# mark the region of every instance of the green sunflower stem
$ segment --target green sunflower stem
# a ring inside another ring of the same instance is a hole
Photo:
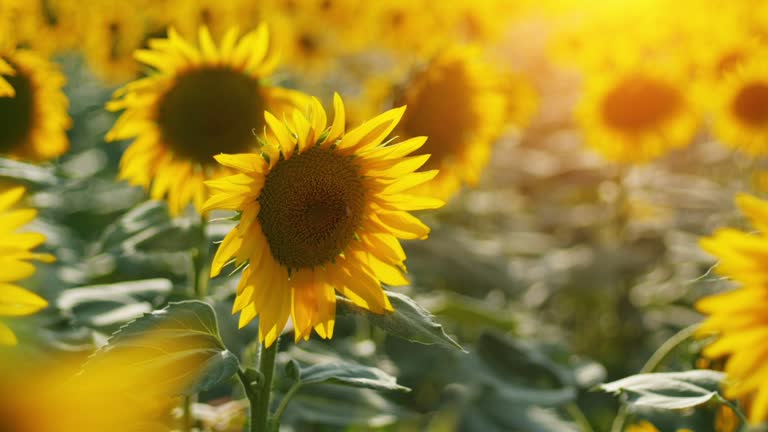
[[[701,324],[697,323],[680,330],[661,345],[652,355],[638,373],[642,374],[647,373],[653,373],[667,358],[675,350],[683,343],[693,336]],[[614,420],[610,432],[619,432],[623,431],[629,412],[626,404],[622,404]]]
[[[208,287],[210,266],[209,259],[209,245],[207,235],[207,227],[208,221],[206,215],[200,215],[200,240],[199,245],[193,256],[193,262],[194,272],[193,279],[194,297],[201,299],[205,298],[208,293]]]
[[[271,398],[273,380],[275,369],[276,356],[278,351],[279,338],[269,348],[265,348],[262,344],[259,359],[259,365],[258,369],[261,375],[262,380],[249,399],[251,407],[251,432],[271,432],[277,430],[278,425],[273,423],[269,410]]]

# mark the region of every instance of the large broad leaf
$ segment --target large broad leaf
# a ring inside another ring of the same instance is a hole
[[[628,403],[636,406],[666,409],[683,409],[697,406],[719,397],[718,390],[725,375],[721,372],[709,370],[692,370],[692,371],[668,373],[654,373],[634,375],[614,382],[600,385],[598,388],[604,391],[616,394],[626,394]]]
[[[403,409],[371,390],[339,386],[323,385],[317,385],[305,388],[292,399],[284,416],[281,423],[290,424],[297,430],[310,430],[320,424],[349,428],[353,425],[364,427],[364,430],[370,430],[392,424],[407,414]]]
[[[453,339],[446,334],[441,324],[435,322],[433,315],[421,307],[414,300],[402,294],[389,291],[385,292],[389,298],[395,312],[380,315],[366,312],[355,306],[349,301],[343,298],[337,299],[339,313],[364,313],[369,322],[391,334],[413,342],[429,345],[441,345],[462,350],[464,349]]]
[[[221,340],[215,314],[211,306],[201,301],[193,300],[169,304],[166,308],[147,314],[125,325],[110,338],[107,345],[101,348],[89,361],[85,368],[85,372],[100,365],[120,364],[129,361],[144,374],[163,377],[163,385],[182,394],[189,394],[209,389],[218,383],[233,376],[236,372],[239,366],[236,356],[226,349]]]
[[[577,391],[569,370],[553,361],[535,345],[498,332],[487,332],[482,334],[477,343],[475,352],[464,360],[464,368],[473,381],[481,384],[488,389],[492,389],[497,398],[508,404],[519,406],[536,405],[544,407],[556,407],[564,405],[576,399]]]
[[[326,383],[378,390],[391,390],[408,392],[411,389],[397,384],[396,378],[377,368],[365,366],[353,363],[338,361],[314,365],[301,370],[300,375],[300,381],[303,385]]]

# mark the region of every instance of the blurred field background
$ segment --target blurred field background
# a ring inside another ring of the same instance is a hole
[[[329,108],[333,91],[344,96],[351,125],[403,102],[416,78],[445,52],[472,47],[470,63],[485,68],[477,77],[458,73],[433,90],[427,111],[477,113],[477,119],[423,118],[437,163],[454,173],[457,186],[445,192],[447,207],[420,215],[433,230],[427,242],[404,242],[411,286],[399,289],[432,313],[467,352],[412,343],[389,336],[354,314],[340,316],[333,340],[283,344],[280,350],[307,364],[338,356],[386,370],[413,392],[396,394],[322,385],[296,397],[283,418],[285,431],[530,431],[609,430],[620,405],[615,397],[591,390],[595,385],[637,373],[657,348],[673,334],[703,319],[692,305],[700,298],[729,286],[710,272],[715,259],[699,249],[698,240],[720,226],[745,226],[732,201],[737,192],[761,193],[766,186],[763,157],[768,151],[768,92],[758,94],[747,115],[734,107],[741,91],[760,82],[768,90],[768,5],[747,1],[541,1],[485,0],[466,2],[318,0],[296,1],[133,1],[0,0],[0,58],[8,59],[23,49],[51,62],[63,73],[71,127],[66,130],[66,146],[47,157],[27,157],[0,140],[2,182],[27,187],[26,205],[40,212],[28,229],[45,234],[42,250],[56,256],[56,263],[36,265],[36,274],[20,283],[49,301],[49,307],[34,316],[5,320],[21,343],[0,353],[5,358],[25,361],[85,357],[125,322],[175,301],[191,298],[196,258],[211,257],[233,222],[215,219],[204,227],[211,250],[200,250],[201,218],[191,206],[174,218],[162,200],[151,200],[143,188],[118,180],[121,156],[131,140],[108,143],[104,139],[120,114],[104,109],[116,88],[153,71],[132,56],[152,38],[163,38],[171,26],[195,45],[200,26],[207,26],[217,42],[235,25],[244,33],[265,22],[281,59],[269,82],[316,96]],[[246,409],[230,386],[222,385],[201,394],[194,412],[201,431],[241,431]],[[237,277],[217,277],[209,285],[225,344],[235,353],[252,352],[256,324],[239,331],[230,311]],[[653,411],[632,416],[630,424],[648,418],[661,430],[727,431],[714,410],[696,409],[677,415]],[[686,370],[699,366],[702,341],[693,341],[674,351],[657,370]],[[475,134],[483,139],[470,144],[488,150],[471,169],[460,168],[462,154],[440,143]],[[0,108],[0,132],[11,136],[20,124]],[[504,99],[496,109],[473,98],[484,91]],[[648,77],[669,86],[668,95],[642,80]],[[665,112],[663,97],[675,99],[673,112]],[[606,102],[612,93],[620,106]]]

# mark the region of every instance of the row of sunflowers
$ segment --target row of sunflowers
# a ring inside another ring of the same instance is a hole
[[[476,2],[408,0],[367,3],[354,0],[110,1],[0,0],[0,263],[0,317],[35,317],[0,321],[0,364],[0,429],[15,432],[177,430],[293,430],[602,430],[663,430],[744,430],[768,421],[765,244],[768,203],[745,193],[736,202],[758,233],[728,227],[702,237],[700,248],[719,259],[717,272],[741,285],[732,291],[695,293],[703,323],[682,327],[635,376],[603,383],[630,374],[589,363],[594,376],[583,379],[582,361],[598,352],[560,353],[518,342],[518,326],[505,318],[514,297],[504,291],[502,307],[457,300],[443,310],[470,354],[451,351],[430,382],[394,360],[412,347],[380,353],[394,336],[423,344],[462,348],[422,306],[392,286],[429,303],[430,274],[461,279],[447,267],[423,265],[441,244],[420,250],[410,241],[462,236],[485,204],[492,220],[514,218],[515,201],[537,200],[522,193],[537,186],[503,184],[517,173],[544,173],[564,161],[599,172],[600,184],[588,193],[612,205],[612,239],[622,244],[641,211],[629,184],[649,166],[703,161],[703,172],[732,164],[751,171],[712,175],[712,180],[760,194],[768,177],[759,168],[768,147],[768,6],[744,0],[718,4],[705,0],[608,2],[480,0]],[[663,360],[685,342],[696,350],[696,369],[655,373]],[[315,403],[336,398],[365,403],[370,412],[354,421]],[[422,417],[410,420],[394,402],[371,391],[404,392],[399,372],[416,392],[408,401]],[[494,251],[508,233],[474,226],[472,245]],[[479,388],[442,402],[458,368]],[[585,401],[594,389],[622,395],[617,415],[606,422],[603,406],[614,407],[616,400]],[[567,227],[558,227],[545,221],[531,244]],[[26,289],[29,281],[61,284],[62,288]],[[617,293],[620,308],[634,301],[630,289]],[[566,143],[564,156],[546,154],[559,139]],[[577,244],[586,234],[574,228],[562,237]],[[578,191],[555,184],[551,199]],[[482,294],[490,304],[500,298],[496,288]],[[406,257],[416,258],[419,271],[407,272]],[[537,283],[554,284],[555,275],[544,272]],[[459,261],[469,248],[445,251]],[[343,393],[322,393],[337,385],[351,387]],[[506,153],[538,157],[517,162]],[[545,306],[534,298],[533,283],[525,301]],[[709,220],[696,226],[699,234],[712,227]],[[296,344],[278,341],[290,331]],[[337,345],[310,345],[318,338]],[[490,325],[497,333],[470,329]],[[121,305],[104,313],[104,302]]]

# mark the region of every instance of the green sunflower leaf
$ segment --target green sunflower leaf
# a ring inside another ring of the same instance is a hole
[[[317,384],[325,383],[377,390],[386,390],[409,392],[409,388],[397,384],[396,378],[377,368],[365,366],[353,363],[340,361],[334,361],[310,366],[301,370],[300,379],[302,385]]]
[[[17,182],[23,182],[29,185],[33,189],[58,185],[57,184],[61,182],[52,169],[45,167],[26,163],[4,158],[0,158],[0,177],[9,178],[13,179]]]
[[[721,372],[710,370],[694,370],[684,372],[639,374],[601,385],[596,388],[610,393],[626,395],[628,404],[635,406],[665,409],[683,409],[697,406],[720,398],[718,391],[725,374]]]
[[[380,315],[367,312],[356,306],[350,301],[341,297],[337,297],[337,313],[363,313],[371,324],[382,329],[392,335],[414,342],[427,345],[440,345],[465,351],[456,341],[445,333],[443,326],[435,321],[433,315],[419,305],[412,299],[406,295],[389,291],[385,291],[394,309],[394,312]]]
[[[189,300],[170,304],[163,309],[148,313],[124,326],[110,337],[107,344],[96,352],[84,367],[84,373],[88,373],[89,368],[98,367],[98,363],[111,364],[129,359],[139,367],[146,371],[153,369],[166,372],[168,388],[179,388],[181,394],[187,395],[211,388],[215,385],[231,377],[237,372],[239,365],[237,357],[226,348],[221,339],[215,312],[209,304],[196,300]]]

